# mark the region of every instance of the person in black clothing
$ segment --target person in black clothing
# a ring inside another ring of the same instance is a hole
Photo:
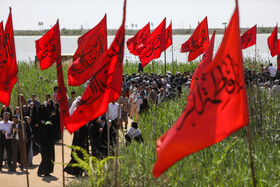
[[[30,117],[28,116],[27,116],[23,119],[25,120],[26,128],[26,135],[27,139],[26,146],[27,162],[28,166],[31,167],[33,163],[32,161],[33,159],[33,144],[34,134],[34,130],[32,125],[32,121]]]
[[[98,142],[100,135],[102,131],[102,127],[101,123],[97,122],[97,119],[96,119],[94,120],[93,120],[89,122],[90,130],[90,140],[91,144],[92,156],[96,156],[94,157],[100,158],[100,154],[98,150],[98,144],[99,146]]]
[[[37,144],[39,140],[38,139],[39,122],[39,120],[37,111],[36,107],[35,107],[33,102],[32,101],[29,105],[27,112],[27,117],[28,115],[31,119],[31,123],[34,135],[34,142],[35,140]]]
[[[87,124],[83,126],[80,129],[75,132],[74,131],[74,136],[72,144],[72,146],[78,146],[84,149],[88,152],[89,152],[88,145],[88,137],[89,129]],[[83,172],[84,172],[82,168],[77,167],[73,167],[70,165],[77,163],[72,154],[74,152],[76,152],[79,158],[82,159],[83,159],[83,154],[79,151],[72,150],[71,155],[71,159],[69,163],[65,168],[64,171],[71,175],[73,175],[77,177],[82,176]]]
[[[54,106],[53,110],[54,109],[51,113],[51,121],[53,124],[55,135],[55,142],[56,142],[61,139],[61,135],[60,122],[60,118],[59,105],[60,104],[56,103],[55,102]]]
[[[111,124],[112,124],[111,120],[106,121],[106,117],[102,115],[100,123],[102,126],[102,131],[99,138],[98,145],[99,143],[98,149],[100,153],[100,157],[101,159],[107,157],[108,155],[108,144],[109,146],[109,153],[110,151],[112,155],[114,154],[113,151],[112,146],[113,148],[114,142],[113,129]],[[108,130],[109,128],[109,132],[108,134]],[[109,134],[109,138],[108,136]],[[108,141],[109,139],[109,143]]]
[[[53,125],[49,120],[49,114],[47,109],[44,105],[40,105],[39,108],[38,112],[38,116],[40,120],[39,127],[39,134],[38,132],[39,138],[39,142],[41,146],[41,152],[42,160],[39,167],[37,174],[39,176],[45,175],[43,176],[49,176],[51,175],[49,174],[53,172],[54,164],[51,162],[55,161],[54,152],[54,130]]]
[[[140,105],[140,109],[139,114],[143,114],[144,112],[148,111],[149,107],[148,101],[146,95],[145,97],[145,93],[142,89],[140,92],[140,96],[142,99],[142,103]]]

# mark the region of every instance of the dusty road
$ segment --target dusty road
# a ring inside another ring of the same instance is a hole
[[[59,187],[63,186],[62,168],[62,164],[55,164],[54,167],[54,172],[50,174],[52,175],[49,177],[39,177],[37,176],[37,172],[39,165],[41,161],[41,155],[39,154],[33,158],[33,167],[29,168],[28,167],[29,177],[29,183],[30,187]],[[25,172],[21,172],[19,168],[17,168],[17,172],[14,173],[8,172],[8,168],[4,166],[2,170],[2,172],[0,172],[0,187],[22,187],[27,186],[27,181]],[[61,143],[57,143],[55,146],[55,162],[60,163],[62,162],[62,148]],[[71,145],[72,141],[73,135],[70,135],[68,131],[64,129],[64,144],[67,145]],[[71,160],[70,159],[71,149],[64,147],[64,162],[67,163]],[[65,173],[65,178],[66,184],[70,181],[74,179],[74,177]],[[130,127],[132,121],[129,117],[128,122],[128,127]],[[120,134],[120,141],[124,141],[124,137]]]
[[[29,181],[30,187],[46,187],[51,186],[53,187],[58,186],[62,186],[63,183],[62,178],[62,165],[58,164],[54,164],[54,172],[53,174],[52,172],[50,177],[39,177],[37,176],[37,172],[39,165],[41,161],[41,155],[39,154],[33,158],[33,167],[29,168],[28,167],[29,175]],[[25,172],[21,172],[19,168],[17,168],[17,172],[13,173],[9,172],[7,167],[3,167],[2,171],[0,174],[0,186],[7,187],[13,187],[17,186],[18,187],[27,186],[27,181]],[[55,146],[55,162],[61,163],[62,161],[62,148],[61,143],[57,143]],[[72,141],[72,135],[69,134],[67,130],[64,130],[64,144],[69,145],[71,145]],[[68,163],[70,161],[70,157],[71,151],[69,148],[65,147],[64,150],[65,153],[64,158],[65,163]],[[66,182],[72,180],[73,176],[69,175],[65,172]]]

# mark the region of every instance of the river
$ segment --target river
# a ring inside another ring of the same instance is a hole
[[[39,36],[16,36],[15,39],[16,50],[17,60],[20,61],[34,61],[36,52],[35,49],[35,41],[41,37]],[[269,51],[267,43],[267,39],[270,34],[257,34],[257,60],[270,61],[276,64],[276,57],[271,58]],[[191,35],[173,35],[173,59],[178,62],[187,62],[187,53],[180,53],[180,48],[181,44],[185,42]],[[61,36],[62,54],[74,54],[77,48],[77,40],[79,36]],[[255,46],[252,46],[243,50],[243,57],[255,57]],[[139,58],[129,53],[128,49],[125,46],[125,54],[124,59],[135,62],[135,61],[139,61]],[[223,35],[216,35],[214,50],[214,54],[215,54],[219,46],[222,39]],[[172,47],[170,46],[166,51],[167,62],[172,62]],[[108,36],[108,47],[109,47],[114,37],[115,36]],[[159,59],[163,61],[163,53]],[[130,36],[126,36],[126,40],[133,36],[128,35]],[[199,61],[200,57],[197,58]]]

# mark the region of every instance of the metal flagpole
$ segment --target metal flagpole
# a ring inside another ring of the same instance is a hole
[[[27,187],[29,187],[29,182],[28,169],[27,160],[26,145],[25,140],[26,142],[25,131],[23,120],[23,113],[22,109],[23,109],[21,101],[20,93],[20,89],[19,80],[18,78],[18,93],[20,111],[21,121],[22,132],[23,142],[22,140],[23,148],[23,152],[24,156],[23,154],[26,170],[26,175],[27,183]]]

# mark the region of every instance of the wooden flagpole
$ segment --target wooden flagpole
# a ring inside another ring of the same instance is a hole
[[[256,39],[255,50],[255,62],[257,62],[257,37],[256,35]]]
[[[25,131],[23,120],[23,113],[22,109],[23,109],[21,101],[20,92],[19,77],[17,81],[18,83],[18,92],[19,104],[21,120],[22,134],[23,142],[22,140],[23,148],[23,152],[24,162],[26,163],[24,163],[26,170],[26,171],[27,187],[29,187],[29,180],[28,171],[27,158],[26,145],[25,140],[26,142]]]
[[[118,111],[117,119],[116,134],[116,143],[115,158],[115,187],[118,187],[118,159],[119,143],[119,124],[122,123],[120,117],[121,110],[121,106],[119,104]]]
[[[115,187],[118,187],[118,155],[119,141],[119,131],[117,126],[116,132],[117,130],[116,135],[116,149],[115,153],[116,151],[115,156]]]
[[[62,139],[62,161],[63,165],[62,163],[62,169],[63,183],[63,187],[65,187],[65,180],[64,165],[64,130],[63,132],[64,128],[63,130],[64,127],[62,127],[61,137]]]
[[[166,75],[167,70],[166,65],[166,49],[164,52],[164,57],[165,71],[165,77]]]
[[[252,144],[250,136],[250,124],[248,124],[247,127],[247,136],[249,147],[250,161],[251,165],[251,169],[253,184],[254,187],[256,187],[256,180],[255,176],[254,165],[252,151]]]
[[[173,75],[175,75],[174,72],[174,61],[173,52],[174,48],[173,50],[173,43],[172,45],[172,49],[171,47],[172,53],[172,67]],[[173,40],[172,39],[172,41],[173,41]]]

